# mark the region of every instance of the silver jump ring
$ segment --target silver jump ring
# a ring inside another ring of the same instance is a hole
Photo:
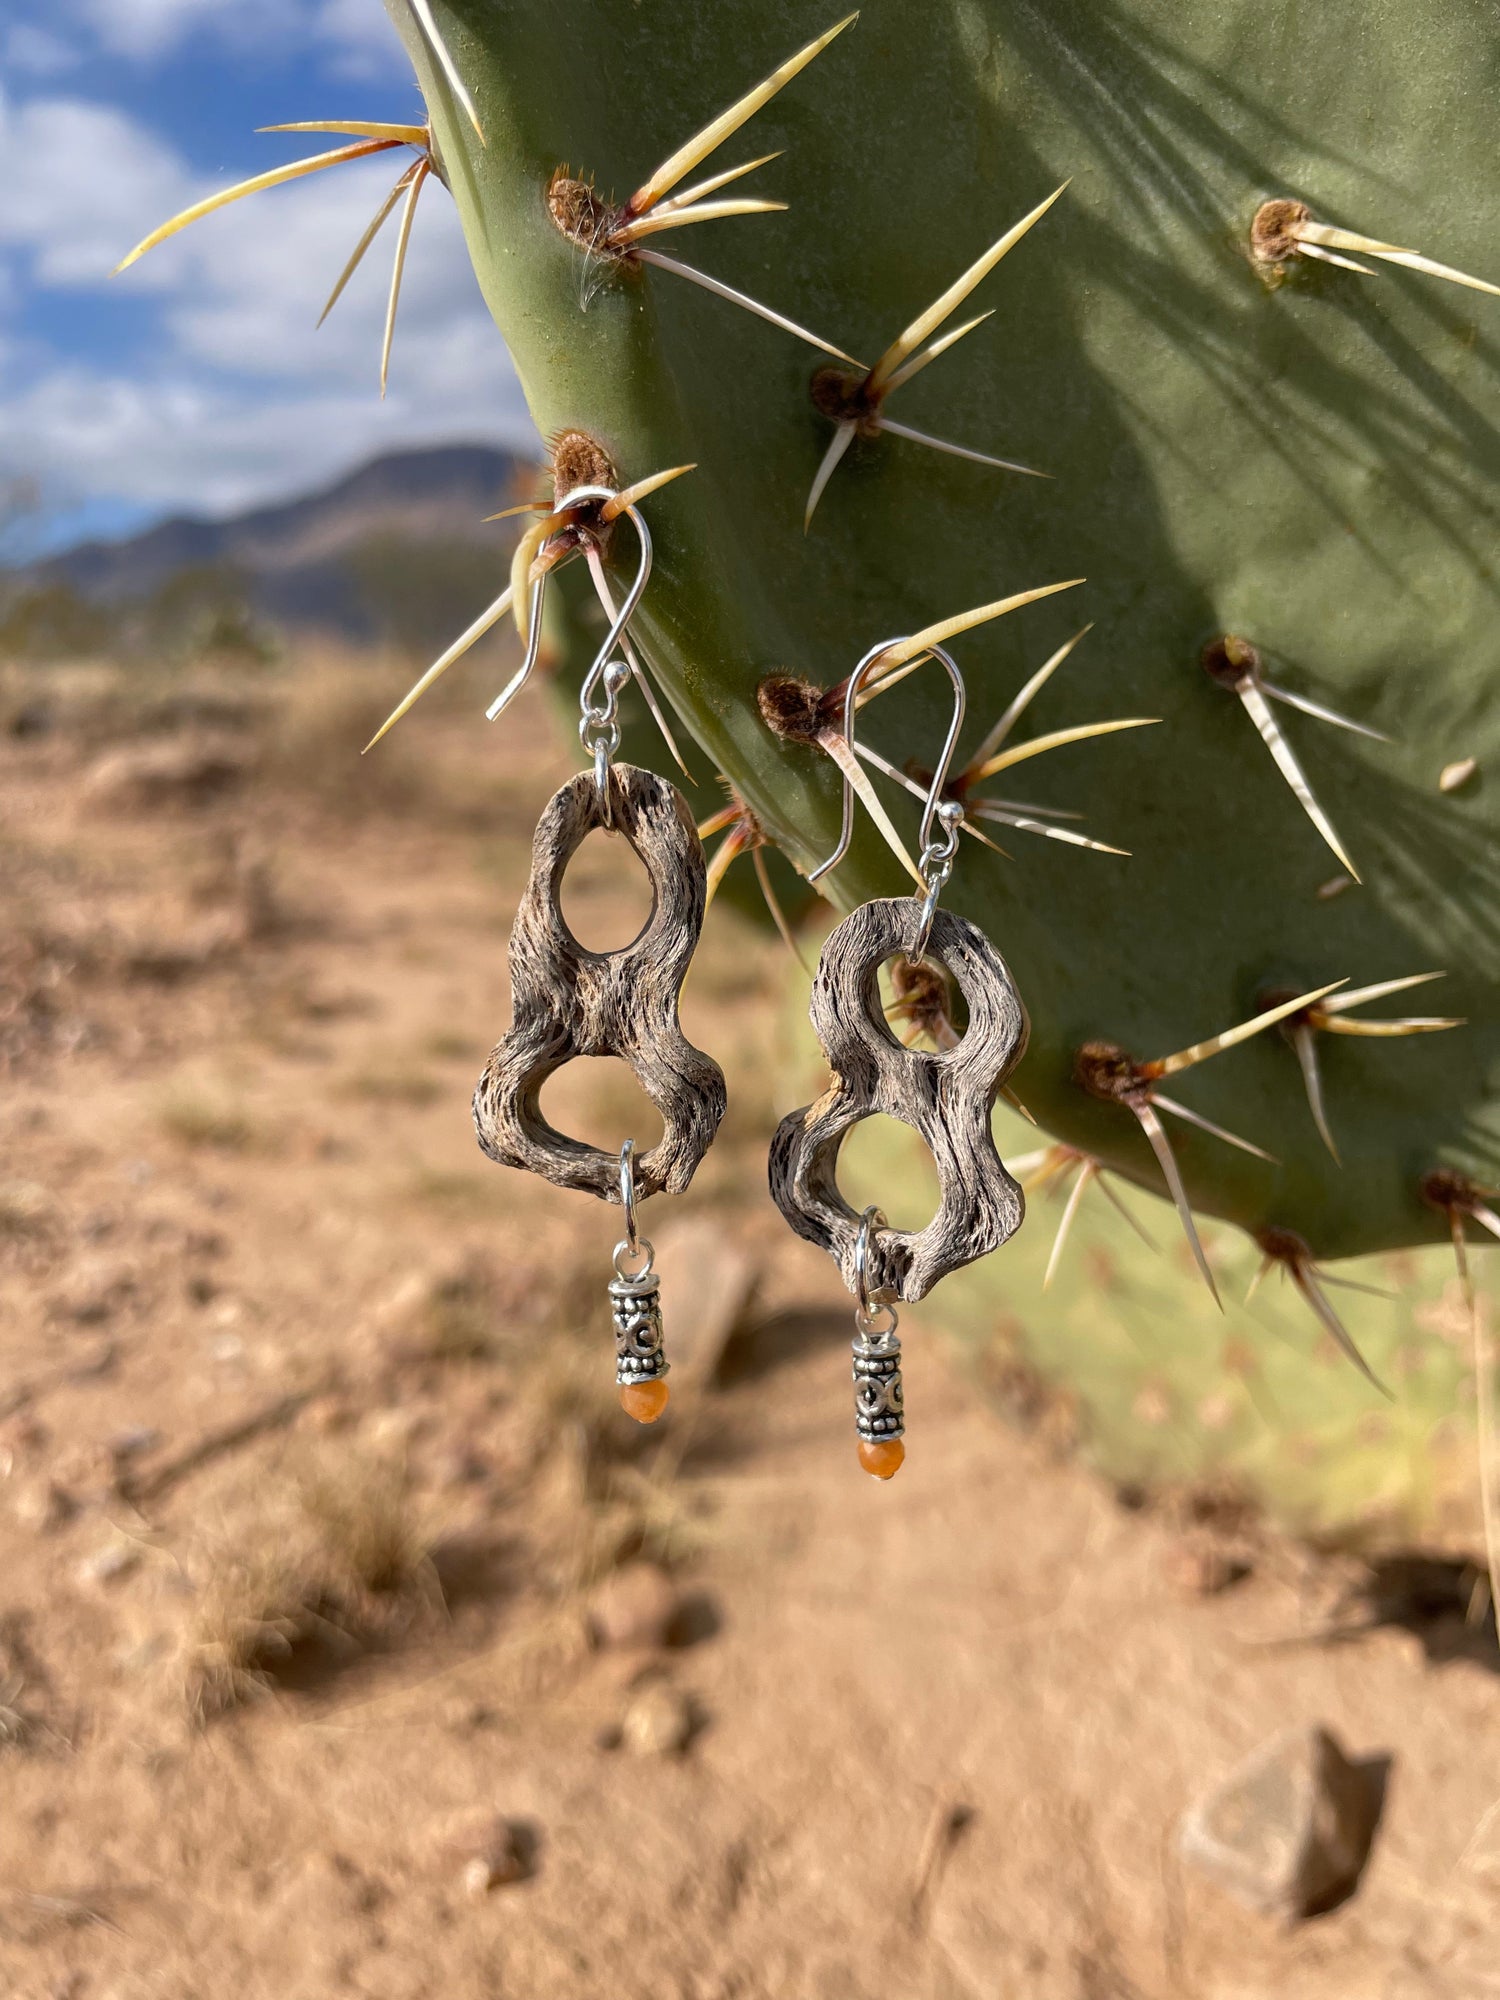
[[[947,880],[949,871],[945,869],[934,876],[928,888],[920,913],[916,935],[907,952],[907,962],[912,965],[920,964],[926,953],[941,891]]]
[[[616,1277],[628,1281],[640,1280],[651,1274],[655,1251],[650,1241],[639,1234],[634,1169],[635,1141],[627,1138],[622,1147],[620,1157],[620,1193],[626,1231],[625,1237],[615,1246],[613,1257]],[[638,1270],[631,1271],[624,1268],[626,1258],[644,1260]]]
[[[641,1241],[638,1230],[634,1166],[635,1141],[630,1137],[623,1144],[620,1155],[620,1190],[626,1230],[625,1245],[632,1258],[640,1253]]]
[[[637,1282],[653,1275],[654,1247],[648,1238],[637,1238],[634,1248],[623,1239],[614,1247],[613,1260],[616,1277],[631,1282]],[[642,1261],[638,1270],[625,1269],[625,1260],[630,1257],[640,1257]]]
[[[600,804],[600,817],[607,832],[612,832],[614,815],[610,809],[610,747],[603,735],[594,746],[594,785]],[[634,1144],[634,1140],[626,1140],[626,1145]]]
[[[886,1219],[878,1206],[872,1205],[865,1209],[861,1219],[855,1250],[856,1326],[862,1334],[877,1336],[893,1334],[899,1321],[894,1306],[887,1301],[872,1299],[868,1289],[868,1264],[871,1239],[875,1230],[886,1226]],[[882,1316],[885,1324],[877,1324],[877,1316]]]

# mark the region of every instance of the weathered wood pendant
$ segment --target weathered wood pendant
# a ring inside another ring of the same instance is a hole
[[[811,996],[810,1015],[834,1075],[829,1088],[815,1103],[784,1118],[773,1139],[768,1170],[772,1196],[792,1230],[832,1255],[856,1300],[853,1378],[860,1463],[869,1474],[888,1480],[904,1460],[904,1398],[895,1300],[918,1301],[941,1277],[997,1248],[1019,1227],[1025,1210],[1022,1191],[1000,1162],[989,1123],[998,1089],[1025,1049],[1026,1013],[1004,962],[981,930],[948,912],[934,911],[926,953],[950,970],[968,1006],[968,1026],[957,1046],[935,1054],[909,1049],[897,1041],[884,1019],[878,988],[882,964],[917,947],[925,912],[919,899],[876,900],[860,907],[831,933],[824,947]],[[878,1112],[899,1119],[917,1131],[933,1153],[941,1188],[940,1208],[923,1230],[891,1230],[877,1207],[856,1215],[836,1185],[840,1145],[857,1122]]]
[[[831,1086],[816,1102],[782,1120],[769,1154],[772,1197],[793,1231],[833,1255],[850,1290],[857,1289],[856,1253],[862,1220],[841,1194],[835,1179],[839,1148],[855,1123],[881,1112],[915,1128],[934,1155],[941,1189],[940,1209],[920,1232],[879,1229],[870,1236],[865,1284],[870,1299],[920,1300],[944,1275],[989,1253],[1013,1235],[1024,1215],[1024,1196],[999,1159],[989,1121],[1001,1084],[1024,1052],[1028,1029],[1024,1007],[1003,960],[979,928],[940,908],[933,917],[928,955],[950,970],[968,1007],[968,1028],[956,1047],[938,1054],[905,1048],[891,1032],[881,1010],[877,975],[883,963],[915,942],[921,907],[914,899],[887,899],[862,904],[828,936],[813,987],[809,1014],[834,1075]]]
[[[547,1079],[574,1057],[617,1056],[629,1066],[664,1119],[663,1139],[633,1162],[638,1196],[685,1190],[714,1137],[727,1104],[724,1077],[716,1062],[687,1041],[678,1022],[679,994],[702,927],[707,884],[703,852],[687,803],[675,786],[646,770],[619,762],[609,767],[607,801],[589,770],[576,775],[553,796],[535,829],[531,878],[519,905],[510,941],[513,1025],[492,1051],[473,1097],[473,1117],[480,1146],[491,1159],[618,1204],[621,1199],[619,1158],[555,1130],[540,1113],[539,1096]],[[599,954],[579,945],[564,921],[557,898],[566,866],[588,833],[606,823],[627,840],[645,866],[653,891],[653,910],[638,938],[620,950]]]
[[[701,932],[706,896],[706,866],[691,812],[677,788],[649,771],[605,760],[564,784],[545,809],[535,832],[531,875],[509,941],[514,1023],[492,1052],[473,1096],[473,1117],[480,1146],[491,1159],[623,1206],[625,1227],[609,1289],[615,1329],[618,1391],[625,1413],[644,1423],[659,1417],[668,1399],[659,1299],[650,1243],[636,1233],[636,1198],[685,1190],[714,1137],[726,1106],[725,1081],[717,1064],[687,1041],[677,1019],[680,991]],[[558,1132],[541,1114],[539,1098],[547,1079],[574,1057],[617,1056],[628,1065],[664,1119],[663,1139],[637,1158],[632,1140],[615,1156]],[[565,868],[588,833],[602,825],[623,835],[643,863],[653,890],[652,914],[634,942],[611,953],[590,952],[573,937],[560,911],[559,892]],[[646,1262],[634,1271],[625,1265],[640,1254]]]

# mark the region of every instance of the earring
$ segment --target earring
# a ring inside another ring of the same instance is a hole
[[[904,1410],[896,1301],[919,1301],[945,1274],[991,1252],[1013,1234],[1024,1216],[1023,1192],[1002,1165],[990,1130],[991,1111],[1002,1083],[1023,1054],[1028,1032],[1026,1012],[1004,962],[981,930],[937,905],[953,866],[964,808],[942,796],[966,709],[963,679],[947,651],[934,645],[929,654],[944,665],[955,693],[952,720],[924,806],[921,828],[920,895],[864,903],[834,929],[825,943],[811,993],[810,1016],[834,1077],[822,1098],[782,1120],[771,1145],[769,1172],[772,1197],[794,1232],[833,1255],[855,1299],[853,1362],[859,1463],[876,1478],[891,1478],[904,1460]],[[855,1123],[882,1112],[915,1128],[933,1153],[941,1188],[939,1211],[919,1232],[891,1230],[877,1207],[856,1215],[836,1185],[840,1145]],[[879,993],[879,968],[897,953],[913,968],[933,958],[952,976],[968,1007],[968,1028],[955,1046],[933,1054],[898,1043],[884,1020]],[[892,641],[866,654],[847,684],[843,729],[851,747],[859,692]],[[815,882],[844,858],[853,832],[853,789],[845,778],[841,838],[833,854],[808,876]]]
[[[616,1380],[622,1406],[637,1421],[654,1422],[669,1400],[658,1290],[650,1243],[638,1234],[637,1203],[657,1191],[683,1192],[715,1136],[726,1106],[725,1080],[717,1064],[687,1041],[677,1019],[680,990],[700,934],[706,898],[706,867],[691,811],[678,789],[652,772],[613,761],[621,740],[617,696],[632,671],[625,631],[650,575],[653,545],[636,506],[623,507],[640,541],[638,573],[583,683],[580,737],[593,765],[563,785],[544,810],[534,836],[531,876],[517,911],[509,946],[513,1025],[493,1050],[473,1096],[473,1116],[480,1146],[491,1159],[621,1205],[626,1229],[614,1252],[614,1277],[608,1286],[616,1338]],[[625,1060],[661,1114],[664,1138],[644,1154],[628,1139],[618,1158],[556,1131],[542,1115],[538,1098],[547,1079],[574,1057],[606,1055]],[[595,827],[622,834],[644,865],[654,893],[651,915],[639,936],[623,949],[601,954],[580,946],[564,922],[558,899],[565,866]],[[532,633],[539,632],[544,577],[533,586]],[[609,488],[579,488],[569,499],[614,498]],[[533,663],[530,655],[496,710],[516,691]],[[612,657],[622,641],[627,658]]]

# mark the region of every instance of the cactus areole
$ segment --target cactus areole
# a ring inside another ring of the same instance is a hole
[[[632,634],[673,710],[764,831],[805,874],[834,846],[840,775],[816,739],[826,701],[869,647],[973,606],[1069,578],[1087,581],[956,639],[976,738],[1080,623],[1093,627],[1027,721],[1049,733],[1103,712],[1161,724],[1063,747],[1010,781],[1038,817],[995,851],[967,840],[946,899],[1006,954],[1033,1023],[1014,1091],[1049,1132],[1159,1192],[1163,1176],[1128,1101],[1080,1083],[1079,1051],[1108,1045],[1132,1066],[1248,1019],[1262,996],[1441,970],[1445,1034],[1324,1037],[1320,1083],[1342,1163],[1320,1139],[1288,1037],[1261,1032],[1173,1085],[1195,1112],[1255,1142],[1267,1159],[1178,1124],[1173,1139],[1191,1205],[1257,1232],[1289,1232],[1320,1260],[1445,1236],[1423,1178],[1440,1171],[1482,1190],[1500,1180],[1500,852],[1496,848],[1500,635],[1500,302],[1475,281],[1500,276],[1499,31],[1489,13],[1448,0],[1366,0],[1311,9],[1282,0],[872,0],[685,177],[704,187],[698,226],[680,229],[663,161],[837,20],[801,0],[388,1],[426,99],[434,158],[458,208],[478,279],[542,433],[591,437],[622,483],[693,464],[648,501],[657,563]],[[913,380],[871,358],[1063,181],[1067,191],[978,283],[948,352]],[[917,674],[863,711],[858,735],[898,773],[933,763],[944,727],[942,676]],[[840,910],[911,886],[863,813],[850,857],[822,884]],[[1128,858],[1037,835],[1069,809]],[[874,782],[909,843],[917,804],[877,771]],[[1445,794],[1438,775],[1458,757],[1477,759],[1478,782]],[[808,690],[790,727],[762,686]],[[737,307],[724,287],[771,309],[794,330]],[[605,554],[617,596],[629,574],[626,550]]]

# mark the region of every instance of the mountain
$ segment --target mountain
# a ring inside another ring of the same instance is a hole
[[[387,636],[402,577],[429,558],[453,580],[502,572],[513,536],[508,526],[483,526],[483,519],[535,488],[531,460],[502,449],[473,444],[430,447],[380,455],[325,488],[220,519],[176,516],[124,540],[84,542],[5,578],[13,590],[62,586],[92,604],[119,606],[148,599],[188,573],[228,575],[254,615],[283,626],[328,629],[357,640]]]

